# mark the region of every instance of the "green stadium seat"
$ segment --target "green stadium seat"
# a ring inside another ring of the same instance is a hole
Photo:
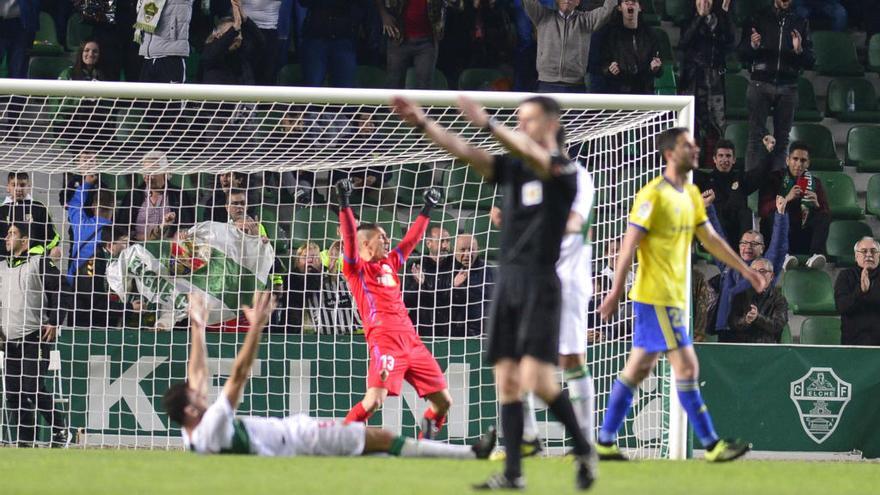
[[[847,138],[846,161],[847,166],[855,166],[858,172],[880,172],[880,127],[863,125],[852,126],[848,132]]]
[[[828,85],[826,105],[826,114],[843,122],[857,122],[874,123],[880,120],[880,112],[878,106],[876,93],[872,83],[864,78],[838,78],[832,80]],[[849,111],[847,99],[851,91],[854,97],[854,111]]]
[[[772,0],[738,0],[734,2],[734,20],[737,25],[740,25],[757,12],[773,4]]]
[[[742,64],[735,52],[729,53],[726,58],[726,67],[727,73],[736,73],[740,72],[743,68]]]
[[[726,107],[726,115],[728,119],[741,120],[746,120],[749,114],[747,100],[747,93],[749,82],[745,77],[737,74],[725,74],[725,81]]]
[[[747,153],[749,126],[747,122],[729,122],[726,126],[724,134],[724,138],[733,142],[735,147],[736,157],[736,162],[735,167],[738,169],[744,169],[745,158]]]
[[[302,86],[304,83],[304,78],[301,65],[297,64],[288,64],[283,66],[279,72],[277,79],[279,85],[286,86]]]
[[[314,242],[323,248],[327,248],[336,240],[341,239],[337,231],[339,224],[338,215],[326,207],[313,206],[309,208],[297,208],[294,214],[292,230],[293,248],[297,248],[308,242]]]
[[[363,88],[370,88],[377,89],[386,87],[387,77],[386,71],[378,67],[366,65],[360,65],[357,67],[356,78],[358,87]]]
[[[499,79],[503,78],[504,74],[500,71],[496,69],[482,68],[473,68],[463,70],[460,75],[458,81],[458,90],[491,90],[492,83]]]
[[[845,76],[864,76],[864,68],[859,62],[854,43],[849,33],[829,31],[813,31],[812,37],[816,61],[814,69],[821,75],[836,77]]]
[[[386,186],[392,189],[396,195],[396,204],[404,206],[420,206],[422,201],[422,192],[432,185],[433,175],[434,171],[433,166],[418,164],[406,164],[398,167],[394,167],[393,173]]]
[[[793,342],[791,331],[789,325],[785,325],[782,332],[780,340],[780,344],[792,344]]]
[[[825,271],[796,269],[787,271],[783,274],[782,290],[792,312],[797,315],[836,315],[836,308],[833,293],[833,288],[830,276]]]
[[[668,33],[660,27],[652,27],[651,30],[657,44],[660,57],[664,64],[665,65],[672,65],[674,68],[678,66]]]
[[[87,39],[92,38],[94,30],[93,26],[86,24],[80,14],[73,14],[68,20],[66,28],[66,42],[68,51],[76,51],[81,44]]]
[[[800,344],[807,345],[840,345],[841,341],[841,323],[839,317],[829,316],[823,317],[811,317],[806,319],[802,324],[800,334]]]
[[[671,64],[664,64],[661,69],[660,77],[656,78],[654,82],[655,86],[655,94],[660,95],[677,95],[677,87],[676,74],[674,68]]]
[[[655,7],[653,0],[643,0],[641,3],[642,8],[641,19],[640,23],[643,23],[648,26],[659,26],[661,22],[661,17]]]
[[[188,83],[193,83],[200,82],[200,63],[201,53],[192,46],[190,48],[190,53],[185,62],[185,81]]]
[[[665,0],[665,14],[663,17],[664,20],[670,21],[677,25],[683,25],[693,16],[694,4],[691,0]]]
[[[867,188],[866,199],[866,211],[876,217],[880,217],[880,175],[873,175],[869,180]]]
[[[500,232],[491,222],[490,216],[485,211],[474,217],[464,219],[461,231],[466,234],[472,234],[476,239],[481,251],[486,252],[486,259],[491,260],[496,260],[499,254],[500,236]],[[454,245],[449,247],[454,250]]]
[[[792,142],[797,140],[809,143],[810,149],[810,170],[835,171],[843,171],[843,165],[838,157],[835,144],[830,130],[822,125],[813,123],[803,123],[793,125],[789,137]]]
[[[36,34],[30,54],[33,56],[50,56],[63,54],[64,50],[57,37],[56,25],[53,18],[47,12],[40,12],[39,19],[39,29]]]
[[[826,172],[818,171],[813,174],[820,179],[824,187],[831,211],[832,219],[851,219],[856,220],[864,218],[863,209],[858,204],[855,186],[852,178],[847,174],[843,172]]]
[[[820,122],[823,118],[823,113],[819,110],[813,85],[809,80],[803,77],[799,77],[798,82],[798,106],[795,112],[795,121],[800,122]]]
[[[873,72],[880,72],[880,33],[876,33],[869,38],[868,45],[868,69]]]
[[[489,209],[494,204],[496,193],[496,186],[486,183],[481,176],[466,165],[457,163],[447,171],[444,179],[447,209]]]
[[[848,267],[849,266],[855,266],[854,252],[853,247],[858,240],[866,236],[873,236],[872,230],[868,225],[861,221],[855,220],[836,220],[831,222],[826,243],[826,251],[830,260],[834,262],[838,266]]]
[[[66,69],[71,66],[71,61],[69,57],[64,56],[60,57],[50,56],[36,56],[30,58],[28,70],[28,79],[58,79],[59,75]]]
[[[448,90],[448,83],[444,74],[436,68],[433,75],[433,80],[431,89],[438,90]],[[414,69],[411,67],[407,70],[405,84],[405,89],[416,89],[416,78]]]

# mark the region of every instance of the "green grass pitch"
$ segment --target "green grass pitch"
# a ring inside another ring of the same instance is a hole
[[[0,493],[12,495],[27,494],[85,495],[110,494],[239,495],[256,494],[340,494],[412,495],[470,493],[470,484],[482,480],[502,464],[485,461],[463,461],[377,457],[357,458],[261,458],[250,456],[202,456],[181,452],[148,451],[16,449],[0,448]],[[880,489],[880,466],[872,463],[745,461],[723,465],[710,465],[702,461],[651,461],[601,464],[601,478],[589,493],[622,495],[707,494],[829,495],[878,493]],[[570,460],[559,458],[527,459],[525,468],[530,493],[557,495],[573,493],[573,467]]]

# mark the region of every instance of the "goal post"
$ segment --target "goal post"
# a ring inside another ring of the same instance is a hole
[[[392,95],[403,95],[423,104],[428,115],[490,153],[504,152],[495,139],[465,122],[455,106],[460,93],[479,101],[499,122],[515,125],[517,104],[532,94],[517,93],[379,90],[58,81],[0,79],[0,170],[29,173],[33,199],[46,205],[61,241],[60,269],[70,283],[60,304],[78,317],[63,327],[55,347],[61,352],[61,366],[42,379],[72,428],[80,429],[86,446],[133,446],[159,448],[179,445],[177,432],[160,409],[161,394],[170,383],[184,379],[187,348],[185,293],[194,290],[210,294],[218,331],[208,337],[213,394],[222,382],[243,335],[234,332],[236,313],[255,288],[276,288],[282,302],[272,321],[239,412],[275,416],[301,412],[324,418],[342,418],[363,392],[368,355],[338,265],[338,223],[332,179],[347,175],[356,179],[355,215],[383,226],[393,242],[399,241],[421,207],[421,191],[434,184],[444,191],[445,203],[432,214],[432,228],[400,275],[404,296],[418,329],[446,372],[455,403],[444,439],[464,443],[498,418],[491,372],[482,362],[483,330],[498,250],[498,234],[489,214],[499,199],[497,190],[391,113],[388,103]],[[560,102],[569,149],[591,172],[597,197],[592,230],[594,300],[602,297],[635,192],[663,170],[654,136],[673,126],[693,127],[693,97],[677,96],[567,95],[552,95]],[[636,457],[685,458],[688,423],[675,397],[669,366],[664,360],[640,390],[620,443]],[[618,318],[608,324],[590,316],[589,364],[597,387],[597,421],[631,344],[632,311],[625,302]],[[72,255],[85,240],[75,234],[82,219],[70,213],[84,173],[100,175],[94,187],[81,190],[90,218],[104,214],[114,228],[103,236],[130,234],[132,241],[120,256],[105,236],[90,257]],[[423,405],[408,387],[400,399],[391,399],[370,422],[413,435]],[[412,264],[431,265],[431,246],[448,247],[450,258],[428,275],[438,287],[429,291]],[[539,410],[540,432],[551,449],[566,445],[561,426]],[[4,399],[0,427],[4,443],[15,439],[20,415]],[[456,244],[465,245],[464,234],[475,240],[477,264],[456,258]],[[451,283],[462,270],[469,275],[463,286]],[[243,204],[232,198],[242,189]]]

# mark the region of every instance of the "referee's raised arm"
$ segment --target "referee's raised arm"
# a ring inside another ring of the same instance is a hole
[[[419,129],[436,144],[454,156],[470,164],[475,171],[489,181],[494,180],[494,157],[486,151],[473,146],[427,117],[421,108],[413,101],[400,96],[394,96],[391,101],[392,110],[404,121],[410,125]]]

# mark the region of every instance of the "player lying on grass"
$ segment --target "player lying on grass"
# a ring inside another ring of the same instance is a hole
[[[697,168],[699,150],[687,128],[672,128],[657,136],[658,150],[666,164],[664,174],[654,179],[641,189],[635,199],[629,218],[629,223],[618,257],[612,288],[600,307],[601,318],[608,320],[617,310],[637,248],[639,265],[629,297],[634,301],[635,325],[632,349],[624,368],[613,386],[596,448],[601,458],[607,460],[626,460],[616,444],[617,434],[629,410],[637,387],[655,368],[661,353],[665,353],[673,369],[678,397],[690,420],[696,435],[706,450],[706,460],[713,462],[729,461],[740,457],[750,449],[748,443],[719,439],[700,393],[698,381],[698,361],[687,331],[688,308],[686,293],[687,289],[688,255],[694,234],[714,257],[739,272],[759,293],[763,291],[764,279],[733,252],[725,240],[719,236],[709,223],[698,187],[687,182],[688,174]]]
[[[420,339],[402,299],[398,273],[424,234],[430,221],[429,212],[440,200],[440,192],[433,187],[424,192],[425,205],[414,223],[397,246],[391,251],[388,235],[380,225],[366,223],[358,224],[348,202],[353,188],[351,180],[343,179],[336,184],[340,206],[340,227],[343,239],[343,272],[349,288],[357,303],[359,313],[363,322],[370,360],[367,375],[367,391],[363,400],[355,405],[346,416],[346,422],[365,422],[381,405],[388,395],[399,396],[404,379],[415,388],[419,396],[428,400],[430,405],[421,421],[420,438],[432,438],[442,427],[451,404],[451,399],[444,376],[436,360]]]
[[[232,371],[215,403],[208,405],[208,385],[209,375],[204,334],[207,310],[202,296],[195,293],[190,295],[190,312],[192,348],[188,363],[188,381],[171,386],[163,397],[163,406],[170,419],[180,425],[185,448],[201,454],[252,454],[268,456],[353,456],[372,453],[385,453],[405,457],[439,457],[463,459],[487,458],[495,444],[495,431],[491,429],[473,446],[449,445],[428,440],[417,440],[398,436],[386,430],[366,427],[363,423],[344,424],[334,420],[318,420],[301,414],[282,418],[244,416],[236,418],[235,411],[242,399],[242,394],[258,349],[261,335],[274,309],[274,299],[270,292],[256,292],[251,307],[244,306],[243,310],[249,326],[244,342],[235,360]]]

